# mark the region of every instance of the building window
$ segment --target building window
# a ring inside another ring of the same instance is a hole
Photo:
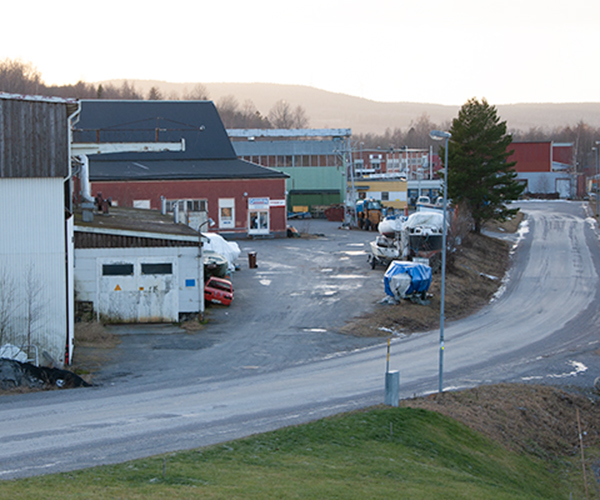
[[[382,192],[381,195],[381,200],[384,201],[389,201],[389,192]]]
[[[168,274],[172,274],[172,263],[145,263],[147,264],[141,263],[141,271],[142,275],[147,275]]]
[[[103,276],[132,276],[134,273],[134,268],[133,264],[103,264],[102,268],[102,272]]]
[[[150,200],[133,200],[133,208],[144,209],[149,209],[151,208],[151,204]]]
[[[175,205],[179,203],[179,210],[187,213],[192,212],[207,212],[207,201],[203,199],[202,200],[198,199],[195,200],[191,199],[186,200],[167,200],[167,212],[173,212]]]

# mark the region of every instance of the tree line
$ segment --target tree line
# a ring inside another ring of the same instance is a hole
[[[577,171],[582,171],[586,168],[594,169],[596,165],[596,141],[600,141],[600,129],[589,125],[583,121],[579,121],[576,125],[570,125],[548,129],[533,127],[527,130],[512,129],[508,131],[514,142],[536,142],[573,143],[575,156],[574,160]],[[432,122],[426,113],[415,120],[404,130],[400,128],[388,129],[382,134],[352,134],[354,149],[378,149],[385,150],[398,149],[405,147],[420,149],[428,149],[431,145],[436,152],[439,145],[429,137],[430,130],[448,130],[452,127],[450,122],[438,123]]]
[[[119,86],[111,84],[100,84],[96,85],[82,81],[67,85],[46,85],[40,72],[30,63],[8,58],[0,61],[0,91],[7,92],[81,99],[140,100],[209,100],[210,96],[205,86],[201,83],[181,94],[173,93],[166,95],[157,87],[153,86],[146,96],[132,84],[126,80]],[[232,94],[219,99],[215,104],[226,128],[274,128],[289,129],[309,127],[310,121],[304,108],[300,105],[294,106],[284,100],[277,101],[265,116],[259,111],[250,99],[240,103]],[[571,127],[571,125],[549,129],[534,127],[526,131],[514,129],[509,131],[514,141],[544,141],[565,142],[574,143],[576,167],[579,172],[588,167],[593,169],[596,165],[596,140],[600,140],[600,128],[595,128],[582,121]],[[424,114],[415,120],[404,130],[400,128],[388,129],[382,134],[353,134],[353,148],[358,149],[398,149],[404,147],[426,149],[432,146],[436,151],[439,145],[430,139],[429,132],[434,129],[449,130],[451,122],[437,123],[431,121],[428,115]]]
[[[64,98],[88,99],[128,100],[210,100],[209,92],[203,84],[198,84],[190,91],[185,90],[181,96],[174,91],[165,96],[159,88],[153,85],[146,96],[126,80],[119,86],[108,83],[95,85],[81,80],[75,84],[61,85],[46,85],[40,72],[30,63],[8,58],[0,61],[0,91],[11,93],[52,96]],[[276,128],[287,129],[308,128],[309,119],[304,108],[299,105],[295,106],[284,100],[278,100],[266,115],[261,114],[252,101],[248,100],[241,104],[232,94],[221,98],[215,104],[226,128]]]

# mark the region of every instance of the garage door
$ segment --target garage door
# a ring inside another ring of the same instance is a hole
[[[152,260],[140,258],[120,261],[106,260],[98,262],[98,309],[101,315],[114,322],[169,322],[178,321],[178,295],[176,262],[167,260]]]

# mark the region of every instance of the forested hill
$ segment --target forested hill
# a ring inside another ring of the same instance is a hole
[[[335,93],[307,86],[260,83],[203,83],[207,90],[210,99],[216,102],[227,96],[234,96],[240,104],[250,100],[262,114],[266,115],[277,101],[284,99],[293,106],[303,106],[312,128],[351,128],[354,134],[366,133],[381,134],[387,129],[407,128],[424,114],[428,115],[431,122],[438,124],[449,122],[456,116],[461,105],[449,106],[426,103],[395,102],[391,103],[379,102],[344,94]],[[497,107],[501,119],[507,121],[509,129],[526,131],[536,127],[550,133],[554,128],[572,127],[581,121],[594,128],[600,127],[600,103],[566,103],[562,104],[532,103],[501,105],[489,102]],[[172,83],[161,81],[137,80],[126,80],[145,96],[153,86],[159,88],[165,98],[181,96],[193,89],[196,83]],[[104,84],[111,83],[119,88],[125,80],[112,80],[108,82],[95,82]]]

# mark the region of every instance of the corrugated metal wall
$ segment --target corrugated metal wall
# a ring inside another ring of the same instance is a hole
[[[4,288],[11,291],[12,303],[8,308],[0,304],[0,315],[5,314],[10,319],[3,343],[9,342],[18,345],[27,342],[27,331],[31,330],[31,342],[47,352],[57,361],[63,362],[66,344],[67,318],[66,266],[65,259],[64,181],[61,177],[40,179],[0,179],[0,282],[4,282]],[[33,308],[33,319],[28,321],[28,308]]]
[[[63,103],[9,99],[0,99],[0,178],[45,177],[59,177],[64,178],[68,176],[69,160],[68,155],[69,147],[67,106]]]

